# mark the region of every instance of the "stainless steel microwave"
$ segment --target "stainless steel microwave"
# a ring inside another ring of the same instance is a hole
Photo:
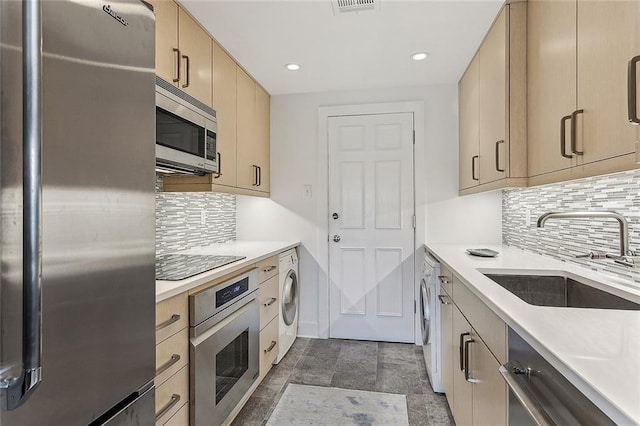
[[[160,78],[156,76],[156,170],[165,173],[182,173],[195,174],[218,173],[218,168],[216,142],[217,124],[215,111],[201,102]]]

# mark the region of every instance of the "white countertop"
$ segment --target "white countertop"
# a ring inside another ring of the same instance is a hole
[[[300,245],[300,241],[234,241],[222,244],[213,244],[208,246],[180,251],[175,253],[184,254],[215,255],[242,256],[246,258],[235,262],[186,279],[178,281],[170,281],[156,280],[156,303],[181,293],[250,265],[254,264],[264,259],[294,247]]]
[[[562,275],[568,276],[640,303],[640,289],[637,284],[549,258],[504,245],[468,245],[432,244],[426,243],[428,250],[453,271],[464,284],[594,403],[618,424],[640,424],[640,311],[630,311],[580,308],[545,307],[528,304],[479,272],[519,273],[558,272]],[[496,258],[482,258],[468,255],[465,249],[485,247],[501,252]]]

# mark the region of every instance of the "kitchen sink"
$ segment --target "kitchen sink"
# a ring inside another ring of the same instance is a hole
[[[628,300],[567,277],[556,275],[552,276],[515,274],[493,274],[485,273],[486,276],[527,303],[540,306],[608,309],[629,310],[640,310],[640,304]]]

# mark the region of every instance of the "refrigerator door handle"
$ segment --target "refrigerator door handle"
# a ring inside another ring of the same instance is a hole
[[[23,0],[22,7],[23,68],[23,249],[23,327],[22,370],[20,376],[8,378],[0,377],[0,410],[14,410],[26,400],[41,381],[41,225],[41,204],[42,196],[41,173],[41,72],[42,68],[41,21],[41,0]]]

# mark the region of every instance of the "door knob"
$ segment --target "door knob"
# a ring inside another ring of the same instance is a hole
[[[341,239],[339,235],[334,235],[333,237],[333,241],[335,242],[339,242]]]
[[[332,215],[332,218],[335,220],[337,220],[339,217],[338,213],[334,212]]]

